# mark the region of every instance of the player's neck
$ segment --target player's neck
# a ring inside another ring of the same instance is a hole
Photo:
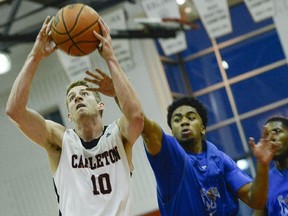
[[[91,121],[79,122],[78,123],[75,128],[76,133],[81,137],[81,139],[85,141],[86,142],[88,142],[101,136],[103,133],[104,128],[102,120],[100,122],[98,118],[98,120]]]
[[[186,141],[181,140],[181,141],[178,140],[183,149],[187,152],[196,154],[198,153],[202,153],[203,151],[202,141],[200,140],[188,139],[190,140],[184,140]]]
[[[285,158],[280,159],[282,160],[278,159],[280,160],[275,160],[276,167],[281,171],[287,169],[288,169],[288,158],[287,157]]]

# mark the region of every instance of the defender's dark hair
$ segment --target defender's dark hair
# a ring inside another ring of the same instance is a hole
[[[172,114],[177,108],[184,105],[189,106],[195,108],[200,117],[201,117],[203,125],[206,128],[208,122],[207,111],[205,107],[197,98],[193,97],[183,97],[173,101],[171,105],[168,107],[167,122],[170,128],[172,128],[171,126],[171,122]]]
[[[270,122],[278,121],[282,123],[285,127],[286,128],[288,129],[288,118],[285,117],[280,115],[275,115],[273,116],[272,116],[266,120],[265,125]]]

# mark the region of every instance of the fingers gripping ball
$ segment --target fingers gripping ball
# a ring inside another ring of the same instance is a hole
[[[98,22],[100,17],[98,13],[94,9],[87,5],[79,3],[74,4],[70,4],[60,9],[56,15],[51,27],[51,35],[54,42],[58,47],[59,49],[72,56],[82,56],[87,55],[94,51],[98,46],[100,42],[93,33],[93,30],[101,34],[101,29]]]

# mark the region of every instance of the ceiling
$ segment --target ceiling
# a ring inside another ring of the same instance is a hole
[[[28,42],[33,42],[41,26],[43,21],[47,15],[56,14],[59,9],[60,8],[68,4],[77,3],[82,3],[90,6],[99,12],[100,11],[124,2],[128,2],[132,4],[140,3],[143,0],[84,0],[80,1],[74,0],[67,1],[61,0],[0,0],[0,51],[9,51],[9,47],[10,47],[16,44]],[[144,29],[141,31],[133,31],[126,30],[113,35],[112,36],[120,38],[148,38],[171,37],[175,36],[176,32],[168,31],[163,32],[158,29]],[[242,0],[228,0],[228,4],[231,6],[244,1]],[[194,20],[199,17],[196,9],[194,8],[194,14],[190,18]],[[192,0],[187,0],[187,4],[190,4],[190,6],[195,7]]]
[[[81,2],[82,3],[90,6],[99,12],[100,11],[110,7],[126,1],[131,3],[135,3],[134,0],[86,0],[78,1],[72,0],[68,1],[50,0],[0,0],[0,51],[7,50],[12,46],[18,43],[26,42],[30,42],[34,41],[37,34],[41,26],[43,21],[47,15],[55,14],[60,8],[68,4],[77,3]]]

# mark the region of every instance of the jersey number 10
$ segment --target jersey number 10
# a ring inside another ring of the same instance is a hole
[[[107,194],[111,193],[112,190],[110,181],[109,174],[105,173],[100,175],[96,179],[95,175],[92,175],[91,179],[93,187],[93,194],[96,195],[103,194]]]

